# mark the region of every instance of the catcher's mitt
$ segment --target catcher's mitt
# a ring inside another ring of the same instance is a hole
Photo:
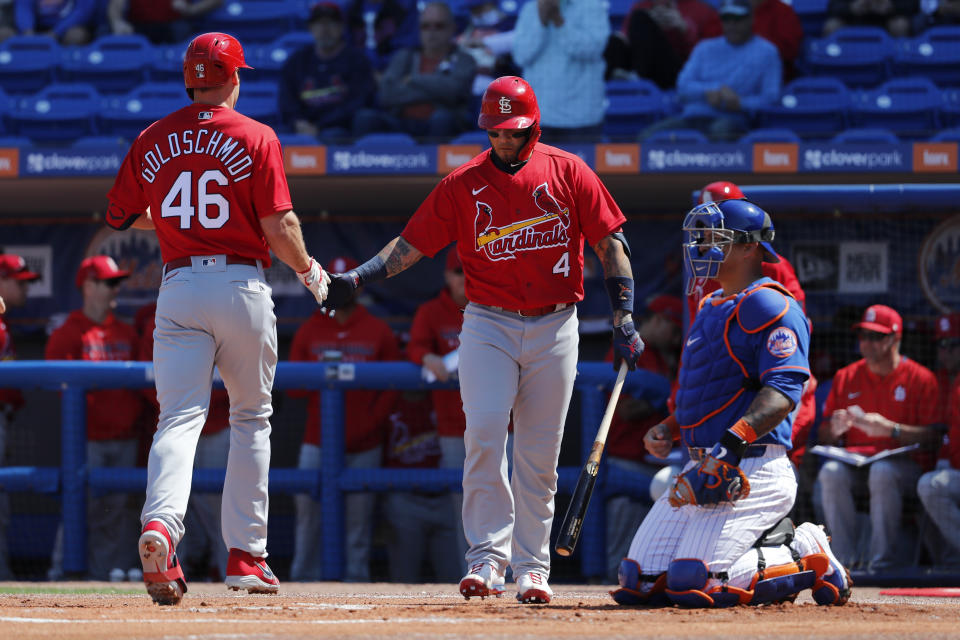
[[[688,504],[706,506],[734,502],[749,495],[750,485],[746,476],[739,467],[740,457],[721,444],[717,444],[699,465],[679,475],[668,499],[672,507],[680,507]]]

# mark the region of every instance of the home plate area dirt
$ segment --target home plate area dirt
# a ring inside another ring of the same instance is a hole
[[[619,638],[763,638],[900,639],[960,638],[960,599],[880,595],[880,589],[855,589],[853,598],[845,607],[819,607],[804,593],[793,604],[713,610],[621,608],[610,600],[605,586],[555,585],[555,598],[550,605],[520,605],[509,590],[504,597],[464,600],[453,585],[346,584],[336,583],[285,583],[277,596],[237,594],[218,584],[192,584],[180,606],[160,607],[130,584],[130,593],[75,593],[102,588],[103,592],[118,585],[87,583],[0,583],[0,637],[13,639],[60,638],[107,640],[118,638],[176,639],[401,638],[448,639],[477,638],[597,638],[604,640]]]

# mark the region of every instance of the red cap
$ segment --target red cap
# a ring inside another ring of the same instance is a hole
[[[345,256],[338,256],[330,261],[327,270],[331,273],[344,273],[358,267],[359,263],[352,258]]]
[[[936,324],[935,337],[936,340],[947,338],[960,338],[960,313],[952,313],[938,317]]]
[[[78,288],[82,288],[83,284],[88,278],[92,278],[96,280],[107,280],[127,278],[130,274],[130,271],[120,269],[112,257],[105,255],[98,255],[84,259],[81,263],[76,276],[76,284]]]
[[[683,302],[680,297],[663,294],[650,299],[646,307],[650,313],[663,314],[672,322],[677,326],[682,328],[683,306]]]
[[[744,195],[737,185],[728,181],[718,181],[706,185],[701,191],[698,204],[713,202],[730,199],[745,199]]]
[[[456,247],[449,249],[446,258],[445,269],[450,271],[458,269],[462,269],[462,264],[457,251]]]
[[[40,275],[36,273],[29,271],[25,262],[21,256],[13,254],[0,254],[0,278],[9,278],[20,281],[30,281],[38,279]]]
[[[853,329],[863,329],[880,333],[887,334],[894,333],[898,335],[902,334],[903,323],[901,317],[897,311],[885,305],[872,305],[866,309],[860,322],[853,325]]]

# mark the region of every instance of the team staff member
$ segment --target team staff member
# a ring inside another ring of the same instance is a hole
[[[270,264],[270,251],[294,270],[319,303],[325,298],[328,277],[305,250],[298,218],[293,211],[279,142],[273,130],[235,111],[240,87],[238,68],[247,68],[240,42],[225,33],[205,33],[191,40],[184,57],[185,87],[193,102],[152,124],[133,142],[109,194],[108,224],[117,229],[155,227],[165,268],[157,302],[154,363],[160,418],[148,461],[148,480],[139,547],[147,590],[158,604],[177,604],[187,588],[173,549],[184,535],[183,519],[189,498],[194,454],[209,403],[214,365],[219,370],[230,398],[231,445],[222,498],[221,525],[229,556],[226,583],[231,589],[275,593],[279,582],[266,564],[271,395],[277,357],[276,317],[263,269]]]
[[[64,323],[50,335],[44,353],[47,360],[120,361],[136,360],[138,340],[133,327],[114,316],[118,286],[130,275],[129,271],[121,270],[110,256],[98,255],[82,260],[76,276],[76,285],[82,292],[83,308],[71,312]],[[134,389],[111,389],[86,393],[87,447],[87,467],[136,467],[137,441],[135,427],[144,408],[142,395]],[[136,564],[136,558],[124,538],[124,531],[131,537],[136,531],[127,525],[135,522],[135,513],[130,503],[130,495],[125,493],[110,493],[103,495],[91,494],[88,503],[88,575],[96,580],[108,580],[112,568],[120,568],[125,573]],[[62,553],[76,553],[69,543],[69,532],[61,532],[55,546],[53,568],[55,575],[62,569]]]
[[[395,335],[387,323],[373,315],[353,297],[331,317],[319,309],[295,332],[288,359],[303,362],[333,361],[354,362],[393,361],[402,359]],[[389,419],[396,405],[398,392],[386,390],[357,389],[345,392],[345,468],[375,468],[381,466]],[[346,580],[352,582],[370,582],[370,562],[376,501],[376,494],[351,492],[345,497]],[[296,580],[320,580],[320,556],[319,552],[321,505],[308,494],[296,495],[296,532],[292,574]],[[319,469],[321,464],[321,426],[320,393],[309,392],[307,419],[298,467],[302,469]],[[358,265],[352,258],[338,257],[329,263],[333,271],[348,271]]]
[[[26,303],[28,283],[40,278],[39,274],[30,271],[22,257],[14,254],[0,254],[0,314],[6,313],[7,308],[21,307]],[[23,397],[19,389],[0,389],[0,466],[5,465],[7,431],[15,414],[23,404]],[[12,580],[13,576],[8,563],[6,531],[9,520],[9,503],[7,494],[0,492],[0,580]],[[8,327],[0,316],[0,361],[15,359],[16,353]]]
[[[643,348],[631,318],[634,288],[625,240],[620,230],[625,218],[596,175],[577,156],[538,142],[540,114],[533,91],[524,79],[508,76],[495,79],[483,94],[478,125],[487,132],[492,147],[445,177],[413,215],[403,231],[367,263],[334,279],[327,307],[336,308],[360,285],[393,276],[454,242],[465,272],[467,305],[460,339],[459,374],[466,421],[463,526],[470,547],[465,558],[470,571],[458,585],[464,597],[489,595],[495,581],[511,566],[521,602],[544,603],[551,601],[549,541],[557,482],[556,465],[576,370],[578,339],[575,303],[583,298],[583,245],[588,241],[601,259],[614,310],[615,367],[625,358],[632,370]],[[514,424],[513,471],[509,482],[505,449],[511,412]]]
[[[684,255],[689,276],[716,279],[722,287],[705,300],[690,329],[682,354],[675,413],[646,432],[644,443],[653,456],[665,457],[679,439],[691,456],[673,487],[660,496],[636,532],[628,556],[620,563],[619,588],[611,594],[619,604],[676,604],[699,607],[763,604],[782,600],[810,587],[818,604],[843,604],[850,594],[846,570],[833,557],[823,529],[807,522],[795,529],[786,516],[794,502],[797,483],[788,457],[793,414],[808,374],[809,327],[800,307],[783,286],[762,275],[761,263],[778,259],[770,244],[775,231],[769,214],[747,200],[726,200],[695,206],[684,220]],[[775,528],[779,535],[766,537]]]
[[[939,434],[936,425],[942,422],[944,410],[938,403],[939,391],[936,377],[930,370],[900,353],[903,323],[899,313],[886,305],[872,305],[865,310],[861,322],[854,324],[863,358],[837,371],[824,407],[823,418],[818,434],[821,443],[842,446],[854,452],[869,455],[913,443],[934,446]],[[817,475],[827,524],[840,560],[851,565],[857,560],[855,487],[865,483],[868,489],[871,530],[867,563],[869,570],[887,570],[902,564],[903,550],[900,529],[903,501],[913,495],[922,471],[931,467],[929,454],[925,452],[912,455],[900,455],[873,462],[863,476],[862,469],[834,460],[826,460]]]

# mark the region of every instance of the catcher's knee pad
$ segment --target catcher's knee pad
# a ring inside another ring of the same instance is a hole
[[[714,598],[706,592],[707,585],[710,575],[707,565],[702,560],[694,558],[683,558],[673,560],[669,566],[666,576],[666,595],[672,603],[685,607],[714,607]]]
[[[625,557],[621,562],[618,569],[618,578],[619,588],[609,593],[619,605],[628,605],[665,606],[670,604],[664,593],[666,582],[666,574],[642,574],[640,566],[636,561]],[[646,592],[640,590],[643,582],[652,583],[652,587]]]

